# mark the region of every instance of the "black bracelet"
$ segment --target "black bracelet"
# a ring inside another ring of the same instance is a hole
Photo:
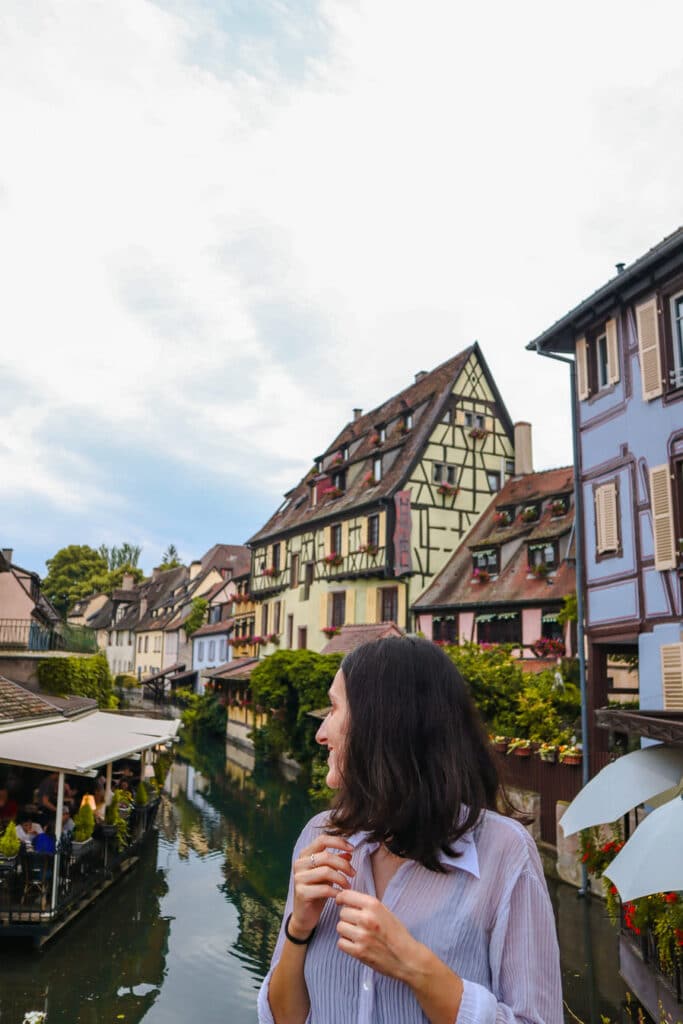
[[[307,945],[311,942],[316,930],[315,926],[310,933],[307,938],[301,939],[292,936],[289,931],[289,924],[292,916],[291,912],[286,920],[284,929],[286,938],[295,945]]]

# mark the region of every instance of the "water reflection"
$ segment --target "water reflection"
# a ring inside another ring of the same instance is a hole
[[[0,953],[0,1021],[4,1024],[21,1024],[28,1010],[46,1011],[49,1024],[102,1024],[102,1006],[107,1006],[107,1016],[113,1020],[121,1014],[128,1024],[137,1024],[144,1019],[158,996],[165,974],[165,962],[170,921],[160,914],[160,901],[168,889],[163,874],[157,867],[157,841],[153,836],[144,849],[139,866],[40,953],[6,943]]]

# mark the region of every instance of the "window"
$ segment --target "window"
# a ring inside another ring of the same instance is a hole
[[[293,640],[294,618],[292,614],[287,614],[286,637],[286,645],[289,650],[293,647]]]
[[[306,649],[307,645],[307,627],[299,627],[297,631],[297,645],[298,649]]]
[[[261,634],[265,636],[268,632],[268,604],[266,603],[262,605],[261,614]]]
[[[198,646],[198,661],[200,662],[204,660],[205,641],[200,640]]]
[[[294,589],[299,586],[299,563],[300,557],[298,553],[291,555],[290,568],[290,588]]]
[[[593,487],[595,523],[596,559],[621,556],[619,500],[617,478],[614,479]]]
[[[148,654],[149,646],[149,636],[145,634],[144,641],[144,652]]]
[[[346,482],[346,474],[344,470],[335,472],[332,476],[332,486],[337,489],[341,491],[345,491],[346,487],[345,480]]]
[[[620,380],[618,344],[617,320],[612,318],[576,340],[576,367],[578,396],[580,400],[585,400],[594,395],[611,387]]]
[[[331,618],[330,625],[339,628],[343,626],[345,622],[345,591],[335,592],[331,594]]]
[[[478,429],[485,429],[485,419],[484,415],[480,414],[475,414],[474,419],[474,427]]]
[[[273,544],[272,549],[272,566],[275,571],[279,573],[280,567],[280,558],[281,546],[279,542]]]
[[[273,631],[276,635],[280,633],[281,623],[281,608],[282,602],[278,600],[279,601],[274,602],[273,610],[274,608],[273,623]]]
[[[433,481],[436,483],[442,483],[444,476],[444,465],[439,463],[433,463]]]
[[[654,542],[655,568],[660,572],[676,567],[677,560],[676,543],[670,473],[668,464],[650,469],[650,497]],[[674,482],[680,486],[681,474],[681,463],[677,463],[675,467],[676,471]]]
[[[161,652],[162,648],[162,640],[161,636],[156,636],[154,639],[154,652],[157,653]]]
[[[138,653],[142,653],[142,636],[138,636],[138,642],[137,649]]]
[[[413,416],[412,412],[407,412],[404,417],[404,425],[406,430],[412,429],[413,425]]]
[[[483,613],[476,616],[475,620],[477,632],[477,644],[487,643],[494,644],[521,644],[522,639],[520,614],[516,611],[494,613]]]
[[[376,482],[380,481],[382,478],[382,458],[378,456],[374,458],[373,463],[373,477]]]
[[[349,447],[348,445],[344,445],[342,449],[342,458],[344,462],[348,461],[349,457]]]
[[[499,471],[489,471],[487,473],[487,480],[489,488],[492,493],[495,493],[500,490],[501,484],[501,477]]]
[[[341,524],[334,524],[330,529],[331,554],[342,555],[342,529]]]
[[[545,542],[543,543],[528,544],[528,564],[531,571],[535,570],[540,566],[545,566],[550,570],[557,568],[557,549],[554,542]]]
[[[128,644],[130,647],[133,643],[133,635],[132,631],[128,631]]]
[[[378,430],[379,437],[380,443],[386,442],[386,426],[380,426]]]
[[[221,663],[225,661],[226,655],[226,638],[222,637],[219,642],[219,660]]]
[[[215,640],[211,640],[208,644],[208,660],[215,660],[216,647]]]
[[[379,547],[379,514],[373,514],[368,517],[367,528],[368,546]]]
[[[669,372],[669,388],[683,388],[683,291],[671,297],[670,302],[671,334],[671,358]]]
[[[380,589],[380,613],[382,622],[397,622],[398,614],[398,587],[387,587]]]
[[[221,615],[221,609],[220,604],[209,609],[208,621],[210,624],[214,624],[220,621]]]
[[[311,500],[311,507],[315,507],[317,504],[318,494],[317,489],[317,485],[314,481],[310,486]]]
[[[457,624],[454,616],[446,616],[448,617],[434,618],[432,621],[432,638],[434,642],[441,643],[457,644]]]
[[[303,600],[308,600],[310,593],[310,589],[314,581],[315,567],[313,562],[307,562],[305,566],[305,576],[304,583]]]
[[[497,548],[479,549],[473,553],[473,570],[477,570],[480,572],[485,571],[492,575],[498,573],[499,569],[499,552]]]
[[[464,412],[464,425],[467,427],[474,427],[474,417],[472,412]]]
[[[514,460],[510,459],[505,459],[505,472],[506,476],[510,477],[515,475],[515,464]]]

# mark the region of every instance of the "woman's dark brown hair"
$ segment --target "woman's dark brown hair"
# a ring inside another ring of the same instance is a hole
[[[362,831],[369,833],[369,840],[386,843],[393,852],[415,860],[432,870],[440,871],[439,851],[452,855],[455,842],[476,824],[484,808],[495,808],[499,782],[485,730],[460,673],[439,647],[418,637],[387,638],[360,646],[342,661],[350,719],[343,759],[342,783],[330,819],[334,831],[347,835]]]

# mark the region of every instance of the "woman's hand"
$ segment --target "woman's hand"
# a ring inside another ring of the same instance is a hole
[[[311,844],[303,849],[293,866],[294,886],[293,908],[289,929],[296,938],[304,938],[317,926],[326,901],[337,896],[340,890],[348,890],[356,872],[349,862],[354,848],[342,837],[322,834]]]
[[[336,902],[341,909],[337,930],[339,935],[338,948],[378,972],[403,982],[409,986],[431,1024],[451,1024],[457,1018],[463,993],[463,981],[429,949],[414,938],[397,917],[393,914],[376,898],[364,893],[348,890],[337,893]]]
[[[336,894],[336,902],[341,909],[337,931],[339,935],[338,948],[379,972],[406,982],[406,969],[416,956],[420,944],[416,941],[398,918],[388,910],[382,902],[369,894],[353,891],[344,891]]]

